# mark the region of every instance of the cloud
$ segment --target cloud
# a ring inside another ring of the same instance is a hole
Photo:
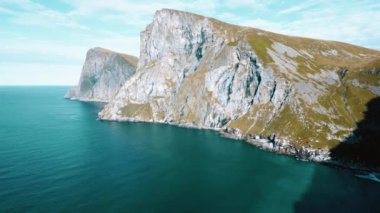
[[[374,10],[363,10],[342,12],[346,9],[342,7],[340,8],[330,8],[301,11],[299,13],[294,20],[281,21],[271,21],[263,19],[252,19],[242,22],[242,25],[249,26],[275,32],[285,34],[330,40],[335,40],[378,49],[378,42],[380,38],[380,31],[375,23],[380,23],[380,11]]]
[[[8,0],[4,0],[0,2],[0,13],[7,14],[10,18],[10,23],[22,25],[35,26],[50,28],[59,27],[64,27],[78,29],[88,29],[86,26],[82,25],[72,17],[68,14],[51,9],[41,4],[28,0],[16,0],[12,1]]]
[[[370,9],[380,9],[380,3],[375,3],[373,4],[368,4],[367,8],[368,7]]]
[[[108,31],[104,31],[102,32],[98,32],[104,34],[101,36],[94,36],[84,35],[82,38],[86,41],[86,45],[92,47],[98,46],[101,47],[109,49],[114,51],[128,54],[133,55],[138,57],[139,56],[140,42],[140,37],[138,36],[131,36],[123,35],[121,34]]]
[[[37,26],[49,28],[63,27],[70,28],[86,30],[89,28],[85,26],[84,26],[73,20],[72,20],[63,14],[55,11],[49,10],[43,10],[45,11],[31,12],[24,12],[15,14],[15,15],[11,20],[12,23],[23,25],[33,26]]]
[[[283,15],[291,13],[299,12],[300,11],[304,11],[304,10],[314,6],[320,3],[317,1],[312,1],[308,0],[310,1],[306,1],[300,4],[295,5],[280,11],[276,14],[281,15]]]
[[[107,32],[102,32],[103,36],[98,36],[96,37],[84,34],[85,35],[75,35],[75,37],[79,42],[70,44],[57,40],[43,40],[27,38],[12,38],[0,39],[0,43],[3,43],[2,48],[0,48],[0,62],[18,61],[23,62],[50,62],[70,64],[81,64],[84,60],[86,53],[88,49],[97,46],[109,49],[114,51],[121,52],[137,56],[139,55],[139,44],[140,40],[139,37],[129,37],[117,33]]]
[[[13,14],[13,11],[4,7],[1,7],[0,5],[0,14],[5,14],[10,15],[8,14]]]
[[[52,61],[69,64],[78,63],[82,62],[85,54],[87,50],[86,46],[75,45],[71,45],[60,42],[56,40],[48,41],[40,40],[36,39],[22,38],[16,39],[0,39],[0,43],[3,43],[0,53],[1,57],[0,61],[18,61],[22,62],[29,61]]]
[[[27,11],[34,10],[40,10],[46,8],[42,4],[36,3],[30,0],[2,0],[0,3],[0,5],[10,5],[17,6],[18,9],[23,10],[29,10]]]
[[[275,22],[273,22],[262,19],[251,19],[249,20],[243,21],[240,23],[242,26],[246,26],[250,27],[257,28],[270,31],[281,33],[286,33],[287,26],[284,26],[286,25]]]
[[[98,46],[117,51],[138,56],[140,45],[139,33],[151,22],[155,11],[164,8],[168,8],[187,11],[220,19],[229,23],[254,27],[284,34],[332,40],[337,40],[379,49],[380,32],[377,25],[380,21],[380,3],[368,0],[358,1],[343,0],[331,1],[322,0],[310,1],[286,1],[268,0],[264,1],[254,0],[197,0],[193,1],[185,0],[142,0],[138,1],[128,0],[111,0],[107,1],[85,0],[60,0],[56,3],[62,6],[46,5],[43,1],[23,0],[0,0],[0,41],[2,45],[0,49],[0,69],[1,75],[0,84],[4,84],[3,73],[7,72],[9,82],[14,82],[18,79],[12,80],[8,71],[2,70],[17,70],[11,68],[11,64],[15,65],[19,71],[13,71],[19,74],[30,65],[28,72],[37,72],[39,77],[44,75],[53,77],[53,74],[43,73],[50,69],[51,73],[58,72],[57,76],[61,79],[61,72],[65,74],[64,65],[69,66],[71,78],[63,81],[73,83],[79,76],[86,52],[89,48]],[[44,63],[48,67],[43,69]],[[42,82],[36,78],[36,82]],[[51,82],[57,82],[53,78]],[[18,77],[12,74],[13,78]]]
[[[1,76],[0,81],[0,85],[75,85],[78,81],[79,77],[78,66],[72,65],[57,64],[47,63],[0,63]]]
[[[196,0],[191,2],[182,0],[178,1],[168,1],[170,0],[156,1],[148,0],[135,2],[127,0],[114,0],[110,3],[106,1],[80,0],[65,0],[63,1],[74,8],[69,14],[69,15],[78,17],[96,15],[102,14],[103,19],[122,20],[126,23],[132,25],[140,24],[142,23],[147,24],[147,17],[152,17],[155,11],[165,8],[170,8],[179,10],[194,11],[207,15],[215,14],[215,11],[218,6],[218,0]]]

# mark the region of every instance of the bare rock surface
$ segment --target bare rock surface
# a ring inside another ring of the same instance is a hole
[[[357,123],[364,118],[367,103],[371,100],[379,97],[380,85],[380,52],[365,48],[339,42],[287,36],[256,29],[227,24],[214,19],[176,10],[164,9],[156,12],[153,22],[141,33],[140,57],[136,73],[126,81],[114,97],[99,114],[99,118],[106,120],[157,122],[192,127],[220,130],[224,135],[244,140],[269,150],[296,155],[303,158],[319,161],[330,161],[329,150],[333,149],[352,135]]]
[[[103,48],[96,47],[88,51],[79,82],[77,86],[70,88],[64,98],[83,101],[89,101],[108,102],[121,87],[125,83],[127,79],[135,73],[138,59],[136,57],[111,51]]]

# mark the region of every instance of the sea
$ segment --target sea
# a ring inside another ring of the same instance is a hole
[[[380,212],[380,183],[356,177],[359,172],[310,162],[299,161],[292,157],[267,152],[242,141],[224,138],[216,131],[185,128],[162,124],[102,121],[97,119],[97,114],[105,104],[72,101],[62,98],[69,87],[29,86],[31,87],[4,86],[0,88],[0,212],[193,212],[274,212]]]

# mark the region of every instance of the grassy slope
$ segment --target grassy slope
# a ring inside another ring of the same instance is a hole
[[[352,80],[356,79],[362,84],[372,85],[380,86],[380,75],[373,72],[373,70],[380,70],[380,52],[365,48],[339,42],[318,40],[306,38],[288,36],[277,34],[255,29],[250,29],[245,31],[247,40],[257,55],[261,63],[266,67],[271,67],[276,71],[278,67],[274,63],[267,51],[272,48],[273,42],[279,42],[288,46],[298,51],[307,51],[313,58],[303,56],[299,56],[294,59],[297,63],[297,74],[303,81],[319,84],[315,80],[308,78],[307,74],[313,74],[320,73],[321,69],[347,70],[347,74],[343,77],[341,73],[336,73],[342,77],[338,85],[327,86],[327,92],[318,99],[318,103],[313,103],[316,105],[322,105],[324,108],[333,110],[335,116],[319,113],[313,110],[313,106],[308,105],[301,100],[291,104],[287,104],[282,110],[276,111],[271,104],[259,106],[254,106],[251,111],[241,118],[230,123],[230,127],[240,129],[243,133],[248,134],[260,135],[266,137],[273,133],[282,138],[288,139],[295,144],[301,146],[307,146],[315,148],[334,147],[340,142],[339,137],[343,138],[351,132],[346,130],[336,132],[332,132],[327,123],[333,123],[345,128],[356,128],[356,123],[363,119],[363,113],[366,109],[366,103],[377,96],[367,89],[359,88],[352,85]],[[337,50],[338,55],[324,55],[321,53],[333,49]],[[295,84],[295,79],[290,78],[282,72],[282,76]],[[336,138],[327,138],[328,134],[336,136]],[[229,44],[237,46],[237,42]],[[295,99],[296,94],[290,98]],[[318,124],[323,122],[325,125]]]
[[[379,86],[380,76],[372,71],[380,69],[380,52],[373,50],[344,43],[332,41],[320,40],[283,35],[252,28],[242,27],[225,23],[209,18],[211,24],[218,35],[223,37],[228,41],[228,46],[236,46],[243,42],[248,43],[257,55],[260,63],[266,68],[272,68],[276,74],[294,84],[300,80],[318,85],[324,82],[309,78],[308,74],[319,74],[321,69],[336,70],[341,79],[337,85],[321,85],[326,88],[327,92],[318,98],[318,102],[311,104],[306,103],[301,99],[297,99],[297,94],[293,94],[290,100],[296,100],[284,105],[281,110],[277,110],[272,104],[256,105],[244,116],[239,119],[229,123],[229,127],[238,129],[245,134],[254,134],[266,137],[274,133],[280,138],[287,139],[296,145],[317,148],[327,147],[331,148],[339,144],[341,138],[345,138],[363,117],[363,113],[366,109],[365,104],[376,96],[368,90],[353,86],[352,80],[356,80],[362,84],[375,85]],[[300,52],[305,50],[310,56],[303,54],[292,59],[298,64],[295,74],[280,72],[277,65],[268,53],[268,49],[272,49],[273,42],[282,43]],[[199,70],[188,77],[184,84],[189,83],[180,88],[177,102],[184,102],[187,96],[197,95],[203,86],[201,84],[195,87],[191,82],[203,82],[205,71],[201,65]],[[152,118],[150,107],[143,105],[131,105],[123,109],[123,114],[129,117],[138,115],[146,119]],[[179,115],[180,109],[178,105],[174,112],[174,118],[183,123],[196,123],[200,121],[199,116],[188,110],[183,117]],[[331,111],[334,116],[330,114],[323,114],[313,109],[319,105]],[[346,129],[335,132],[327,125],[334,124]],[[205,104],[212,101],[208,95],[202,93],[204,102],[199,104]],[[337,51],[337,55],[327,55],[322,53],[333,49]],[[198,21],[206,18],[195,14],[194,19]],[[196,107],[197,103],[192,103],[190,99],[189,108]],[[196,90],[189,90],[183,89],[190,87]],[[335,137],[329,139],[328,134]],[[340,72],[347,70],[345,75]]]
[[[137,67],[138,59],[137,57],[130,55],[122,53],[117,52],[100,47],[95,47],[96,50],[99,51],[110,54],[118,54],[120,56],[130,64],[135,67]]]

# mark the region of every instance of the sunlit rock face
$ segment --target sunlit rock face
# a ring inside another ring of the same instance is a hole
[[[226,31],[232,29],[224,29],[224,24],[217,21],[187,13],[170,10],[163,10],[156,13],[154,20],[141,35],[141,52],[137,74],[126,83],[112,103],[100,114],[103,119],[125,119],[180,123],[184,125],[211,128],[222,128],[230,121],[240,117],[248,112],[253,103],[266,103],[272,101],[279,107],[285,99],[289,85],[281,82],[277,83],[273,76],[273,70],[264,68],[258,61],[256,55],[248,43],[243,41],[237,46],[228,43],[238,39],[238,31],[233,33]],[[130,114],[129,105],[145,105],[139,113]],[[233,26],[226,26],[233,28],[239,29]],[[277,88],[277,94],[273,93]]]
[[[91,101],[108,102],[121,87],[125,83],[127,79],[135,73],[138,59],[136,57],[114,52],[98,47],[89,50],[87,54],[78,85],[70,89],[65,96],[65,98],[81,100],[82,101]]]
[[[152,23],[141,33],[140,56],[136,74],[127,80],[114,97],[99,114],[100,119],[111,120],[124,120],[168,123],[200,128],[218,129],[233,137],[251,141],[258,140],[254,144],[265,144],[273,150],[280,149],[285,153],[303,153],[304,156],[321,160],[328,159],[328,150],[338,144],[350,135],[356,126],[356,122],[362,119],[368,101],[380,95],[380,52],[339,42],[325,41],[281,35],[257,29],[231,25],[213,19],[179,11],[164,9],[156,12]],[[266,139],[265,143],[259,142]],[[317,153],[323,153],[322,157]]]

